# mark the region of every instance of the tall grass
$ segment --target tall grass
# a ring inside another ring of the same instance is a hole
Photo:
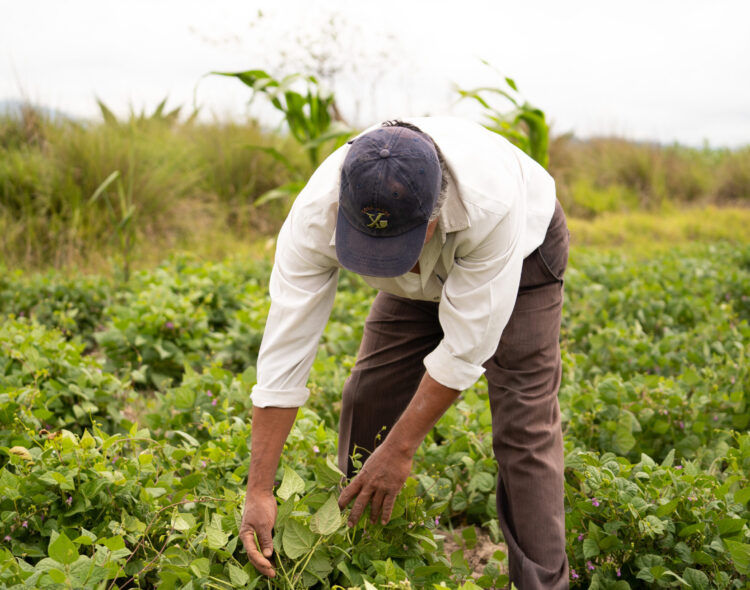
[[[26,111],[20,120],[0,120],[0,252],[6,265],[34,267],[86,264],[94,258],[118,253],[111,239],[116,231],[103,198],[91,203],[91,197],[108,176],[118,170],[122,190],[131,198],[135,211],[132,223],[141,249],[163,249],[182,241],[198,238],[218,225],[242,235],[268,231],[276,222],[273,208],[262,212],[252,209],[254,198],[286,180],[286,170],[264,153],[247,149],[248,145],[267,144],[293,153],[294,147],[280,138],[262,131],[254,124],[172,124],[164,120],[137,119],[99,124],[48,121],[33,111]]]
[[[742,206],[750,206],[750,146],[738,150],[689,148],[677,145],[666,146],[631,142],[616,138],[601,138],[581,141],[568,136],[557,137],[551,144],[549,171],[557,181],[558,195],[569,215],[591,218],[603,213],[631,211],[657,211],[669,204],[705,206],[711,204]]]
[[[256,252],[279,226],[287,205],[279,200],[255,208],[257,197],[293,179],[289,167],[270,154],[276,150],[300,169],[310,168],[307,154],[293,139],[266,132],[253,123],[240,124],[179,122],[173,116],[133,116],[123,122],[107,116],[104,123],[81,123],[47,119],[32,109],[26,109],[21,118],[0,118],[0,264],[8,268],[82,267],[102,271],[123,257],[122,242],[117,242],[117,221],[110,213],[105,198],[90,199],[113,172],[119,171],[118,179],[107,190],[120,190],[134,209],[132,224],[135,239],[126,242],[134,267],[156,263],[174,249],[186,249],[213,257],[235,252]],[[597,222],[578,233],[584,243],[607,241],[608,226],[620,232],[633,231],[633,223],[648,226],[647,218],[625,213],[657,212],[657,220],[682,219],[675,235],[700,238],[745,229],[750,202],[750,147],[732,151],[638,144],[611,137],[584,141],[560,136],[551,141],[549,169],[556,179],[558,194],[570,217]],[[715,222],[708,233],[700,231],[702,211]],[[681,219],[675,212],[688,206],[699,211]],[[670,238],[655,227],[649,231],[655,240]],[[736,207],[719,212],[705,209],[714,205]],[[595,226],[595,233],[582,234]]]

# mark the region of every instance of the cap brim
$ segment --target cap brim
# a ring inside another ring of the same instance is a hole
[[[378,277],[394,277],[403,275],[412,269],[417,262],[422,251],[429,223],[426,222],[398,236],[386,237],[372,237],[357,230],[339,210],[337,220],[335,240],[336,252],[339,263],[346,269],[362,275]]]

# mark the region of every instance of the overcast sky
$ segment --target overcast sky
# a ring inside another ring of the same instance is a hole
[[[615,134],[631,139],[731,147],[750,144],[750,5],[747,0],[564,0],[527,1],[485,0],[378,0],[286,0],[264,1],[216,0],[0,0],[0,101],[22,97],[84,118],[97,116],[96,95],[119,114],[127,112],[129,105],[151,109],[167,95],[171,106],[201,106],[201,117],[267,116],[267,111],[246,104],[250,92],[236,80],[204,75],[212,70],[229,71],[260,68],[282,71],[304,61],[308,48],[327,56],[335,71],[334,85],[346,119],[359,126],[398,116],[449,113],[478,118],[478,113],[464,103],[456,104],[455,86],[499,85],[500,73],[513,77],[527,100],[545,110],[555,133],[573,132],[580,137]],[[482,65],[481,59],[489,61],[495,70]]]

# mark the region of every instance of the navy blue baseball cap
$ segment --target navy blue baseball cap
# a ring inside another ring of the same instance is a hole
[[[400,126],[388,126],[375,129],[353,140],[342,166],[338,213],[335,240],[337,258],[343,267],[362,275],[382,277],[395,277],[405,274],[417,263],[423,247],[429,220],[439,196],[441,187],[441,171],[436,149],[430,138],[423,134]]]

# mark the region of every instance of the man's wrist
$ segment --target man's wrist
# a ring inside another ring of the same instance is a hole
[[[247,491],[248,495],[265,495],[269,494],[273,495],[273,485],[260,485],[252,484],[247,487]]]
[[[383,444],[387,446],[389,450],[405,459],[412,459],[422,441],[421,438],[415,439],[400,432],[400,430],[397,425],[387,437]]]

